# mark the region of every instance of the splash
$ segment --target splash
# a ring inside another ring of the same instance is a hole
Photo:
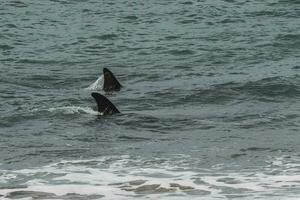
[[[102,74],[96,81],[86,88],[86,90],[92,90],[90,91],[98,90],[102,90],[103,86],[104,82],[103,84],[104,77]]]
[[[91,108],[87,107],[71,106],[62,106],[64,107],[50,108],[49,107],[48,111],[54,113],[71,114],[76,114],[81,113],[95,115],[100,115],[102,114],[97,111],[96,111]]]

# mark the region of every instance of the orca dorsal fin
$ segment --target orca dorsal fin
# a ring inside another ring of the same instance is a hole
[[[114,91],[120,91],[120,90],[122,86],[119,82],[115,77],[113,73],[109,70],[107,68],[103,68],[103,72],[104,80],[103,89],[105,92]]]
[[[104,96],[99,93],[94,92],[90,95],[96,100],[98,108],[98,112],[99,112],[105,115],[109,114],[110,115],[116,113],[120,113],[118,109],[114,106],[112,102],[110,101]]]

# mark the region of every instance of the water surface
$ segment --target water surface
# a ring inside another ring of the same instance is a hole
[[[221,0],[161,1],[155,0],[147,2],[119,0],[111,2],[89,0],[85,1],[76,0],[18,1],[1,0],[0,6],[0,165],[0,198],[7,199],[171,199],[296,199],[300,197],[300,161],[299,152],[300,102],[300,3],[291,0],[241,1]],[[124,86],[119,93],[106,94],[122,113],[111,116],[98,116],[96,105],[90,94],[94,90],[104,93],[101,89],[101,75],[103,66],[109,68]]]

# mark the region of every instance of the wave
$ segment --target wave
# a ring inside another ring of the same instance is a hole
[[[293,98],[300,97],[300,77],[296,76],[292,77],[276,77],[266,78],[256,81],[251,81],[244,83],[229,82],[222,84],[214,85],[207,89],[197,89],[190,95],[185,96],[184,100],[189,102],[193,102],[210,103],[221,104],[225,103],[229,101],[242,99],[246,98],[249,99],[253,99],[265,102],[272,101],[276,102],[282,100],[286,98]]]
[[[299,77],[292,78],[278,77],[273,77],[269,78],[265,78],[254,82],[249,82],[240,86],[233,87],[234,90],[241,92],[247,93],[253,95],[259,96],[278,97],[293,97],[300,96],[300,89],[299,85],[300,81]]]
[[[295,189],[300,188],[299,162],[299,158],[287,156],[278,157],[268,161],[268,165],[261,169],[233,170],[226,170],[220,165],[213,166],[208,169],[200,169],[194,170],[184,165],[190,162],[188,157],[184,155],[176,155],[182,162],[169,159],[153,159],[133,158],[127,155],[119,156],[102,157],[97,159],[87,160],[62,161],[39,168],[10,171],[1,170],[0,182],[2,186],[0,190],[0,194],[6,199],[22,197],[23,198],[47,198],[64,199],[74,197],[92,199],[92,197],[103,197],[100,199],[126,199],[135,197],[139,199],[159,198],[166,199],[214,199],[218,198],[223,199],[231,198],[248,199],[273,199],[274,195],[279,198],[292,199],[291,188]],[[11,183],[19,183],[12,188],[10,187]]]

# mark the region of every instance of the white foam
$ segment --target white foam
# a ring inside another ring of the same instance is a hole
[[[96,90],[102,90],[104,82],[103,83],[104,79],[103,80],[104,76],[102,74],[96,81],[86,88],[84,89],[93,91]]]
[[[21,184],[27,188],[0,189],[0,194],[6,196],[11,192],[20,191],[30,191],[50,193],[57,195],[57,199],[61,196],[72,193],[80,195],[104,195],[103,199],[127,199],[135,196],[139,199],[153,199],[157,198],[166,199],[225,199],[230,198],[227,196],[242,195],[239,199],[274,199],[269,195],[274,195],[280,199],[295,199],[300,193],[300,181],[299,160],[289,159],[288,163],[284,157],[275,159],[264,169],[259,170],[255,169],[246,171],[230,171],[222,169],[221,165],[207,169],[199,169],[196,171],[189,169],[183,168],[176,162],[169,160],[161,162],[155,162],[155,159],[150,161],[141,159],[134,159],[127,156],[120,157],[103,157],[98,159],[86,160],[64,161],[45,166],[38,169],[26,169],[14,171],[0,171],[0,173],[6,175],[0,177],[0,183],[6,183],[13,180],[18,180],[18,177],[30,177],[30,180]],[[273,170],[281,171],[273,174],[268,172]],[[42,177],[41,174],[47,174]],[[141,194],[146,196],[137,196]]]
[[[50,112],[58,113],[69,114],[84,113],[94,115],[100,115],[102,114],[97,111],[96,111],[91,108],[87,107],[71,106],[62,106],[64,107],[50,108],[47,110]]]
[[[7,173],[6,172],[2,172],[4,173],[1,173],[0,183],[4,183],[2,184],[6,183],[11,179],[13,179],[17,177],[16,175]]]

